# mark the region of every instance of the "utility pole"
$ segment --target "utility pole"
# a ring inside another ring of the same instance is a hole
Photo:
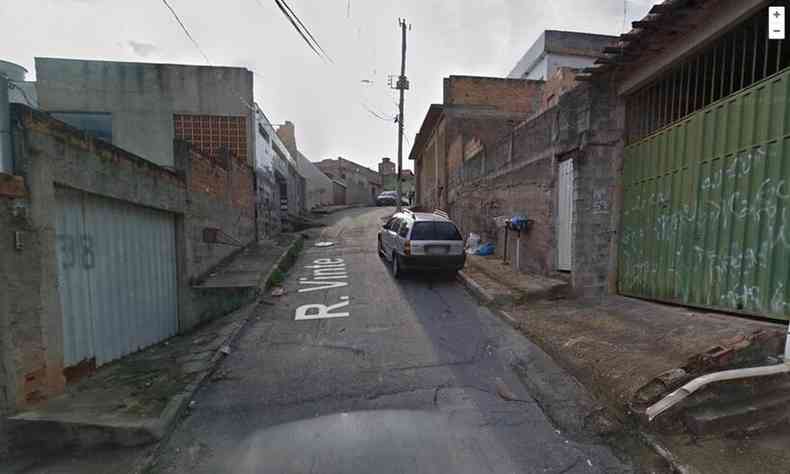
[[[407,23],[405,19],[399,19],[399,25],[401,29],[402,37],[401,66],[401,72],[395,88],[400,91],[398,126],[397,184],[397,210],[399,213],[402,209],[401,203],[402,195],[402,176],[403,144],[404,122],[404,96],[405,90],[409,89],[409,82],[405,75],[406,67],[406,39]]]

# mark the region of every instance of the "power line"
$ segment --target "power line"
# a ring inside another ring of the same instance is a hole
[[[203,57],[209,66],[213,66],[211,61],[195,39],[191,34],[176,12],[168,2],[167,0],[162,0],[165,5],[171,12],[174,17],[179,24],[186,35],[191,41]],[[231,86],[230,88],[240,101],[250,110],[255,111],[253,105],[249,104],[236,89]]]
[[[305,42],[318,57],[331,62],[331,60],[328,56],[322,55],[323,51],[318,43],[313,44],[309,38],[308,40],[308,35],[315,41],[314,39],[307,29],[303,31],[299,25],[303,25],[296,16],[291,14],[290,8],[281,0],[274,0],[276,5],[285,16]],[[262,6],[259,0],[258,4]],[[320,48],[322,52],[318,52]]]
[[[323,54],[330,63],[334,63],[331,57],[328,55],[308,29],[296,14],[284,0],[274,0],[283,4],[288,10],[307,34],[313,42]]]
[[[195,46],[204,58],[208,64],[212,64],[208,57],[191,34],[176,12],[167,0],[162,0],[164,4],[170,11],[183,30],[186,35],[191,41]]]
[[[392,122],[396,121],[396,117],[387,117],[380,114],[362,102],[358,103],[370,114],[376,118],[388,122]]]

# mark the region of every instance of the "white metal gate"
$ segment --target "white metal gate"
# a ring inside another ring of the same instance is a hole
[[[557,241],[557,269],[563,271],[572,271],[572,242],[571,238],[572,234],[574,197],[573,194],[573,160],[569,159],[559,163],[558,198]]]
[[[93,359],[98,366],[174,335],[177,330],[177,304],[175,222],[172,214],[64,188],[56,188],[57,216],[56,231],[59,291],[63,315],[64,347],[64,367]]]

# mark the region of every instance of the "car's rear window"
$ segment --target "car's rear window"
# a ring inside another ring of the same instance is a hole
[[[411,240],[463,240],[455,225],[449,222],[418,222],[414,224],[411,236]]]

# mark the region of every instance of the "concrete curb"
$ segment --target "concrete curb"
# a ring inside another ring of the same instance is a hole
[[[171,433],[175,426],[176,422],[183,413],[196,392],[202,387],[205,381],[216,369],[220,361],[224,358],[224,354],[219,349],[212,357],[206,369],[198,375],[196,379],[188,385],[182,393],[175,396],[169,401],[159,418],[153,422],[145,425],[145,429],[153,437],[155,441],[163,439]],[[259,293],[264,292],[270,285],[271,278],[276,271],[285,271],[281,268],[283,263],[299,244],[303,243],[304,237],[298,236],[278,258],[264,278],[259,282]],[[257,298],[239,311],[245,312],[244,316],[237,321],[238,327],[230,333],[220,346],[230,346],[237,338],[249,321],[252,313],[258,305]]]
[[[495,306],[495,298],[480,285],[470,277],[462,270],[457,273],[457,279],[479,300],[483,303],[491,306],[489,309],[510,325],[516,329],[519,329],[520,323],[511,315],[507,312]]]
[[[195,374],[196,378],[179,393],[170,398],[158,417],[145,418],[128,422],[98,423],[77,419],[44,420],[24,413],[8,417],[11,423],[44,422],[44,429],[53,429],[62,434],[75,438],[82,447],[105,444],[129,447],[147,445],[159,442],[169,436],[177,421],[184,412],[196,392],[216,369],[220,360],[225,356],[218,349],[212,356],[204,370]],[[245,312],[236,322],[228,323],[236,326],[225,338],[219,347],[231,344],[250,320],[250,316],[259,303],[260,296],[269,287],[275,271],[287,271],[285,262],[306,239],[299,234],[279,256],[264,277],[260,279],[254,299],[245,305],[220,317],[239,312]]]
[[[463,271],[457,273],[457,280],[462,284],[483,304],[489,305],[489,309],[499,317],[515,329],[519,331],[522,323],[518,322],[511,314],[495,306],[493,296],[489,293],[478,283]],[[651,435],[640,430],[637,430],[639,438],[642,442],[667,462],[674,472],[681,474],[701,474],[697,470],[689,466],[683,464],[665,447],[655,438]]]
[[[359,204],[355,205],[349,205],[339,206],[330,210],[321,209],[315,210],[311,210],[310,213],[321,216],[329,215],[349,209],[363,207],[367,207],[364,205]]]
[[[283,254],[277,259],[272,267],[266,275],[259,280],[258,289],[259,294],[265,292],[268,287],[270,286],[273,275],[278,271],[284,272],[288,268],[282,268],[284,262],[297,246],[302,245],[306,239],[300,235],[289,245],[289,246]]]
[[[158,435],[153,441],[160,443],[133,472],[137,473],[146,471],[157,456],[163,444],[173,432],[179,420],[184,413],[197,392],[205,383],[206,379],[215,372],[221,360],[226,356],[219,349],[212,357],[206,369],[181,393],[172,398],[168,403],[159,418],[153,423],[147,426],[147,432]],[[264,292],[269,288],[272,275],[278,270],[286,272],[287,268],[282,268],[284,262],[305,239],[300,236],[295,239],[275,262],[271,269],[259,284],[259,294]],[[220,347],[232,345],[249,322],[254,309],[260,305],[257,297],[256,300],[239,310],[247,313],[237,321],[238,327],[231,332]]]

